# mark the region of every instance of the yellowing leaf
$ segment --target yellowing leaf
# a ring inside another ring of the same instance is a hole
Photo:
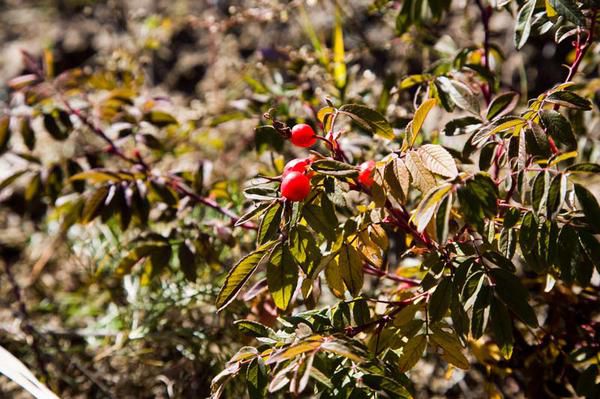
[[[325,269],[325,277],[327,284],[333,295],[340,299],[344,299],[345,286],[343,281],[338,263],[334,257],[326,266]]]
[[[431,110],[436,104],[437,100],[432,98],[431,98],[424,101],[417,109],[413,118],[411,127],[406,131],[410,130],[410,135],[408,139],[409,147],[413,146],[417,136],[421,129],[428,114]]]
[[[427,169],[422,160],[418,152],[413,150],[407,153],[405,161],[406,166],[410,172],[410,174],[414,183],[421,192],[426,193],[436,185],[436,180],[434,175]]]
[[[410,182],[410,177],[409,172],[403,160],[396,157],[389,161],[386,165],[384,171],[384,179],[390,193],[397,201],[402,201],[408,194]]]
[[[441,203],[445,197],[452,189],[452,184],[448,183],[434,188],[427,193],[419,204],[415,212],[411,218],[416,225],[419,232],[423,232],[427,226]]]
[[[454,159],[450,153],[440,145],[431,144],[427,144],[422,146],[417,150],[425,166],[432,172],[450,178],[454,178],[459,174]]]
[[[433,334],[431,336],[432,341],[437,345],[442,348],[444,352],[442,356],[447,362],[461,369],[468,369],[470,364],[462,352],[462,347],[458,338],[440,329],[435,329]]]
[[[338,10],[336,13],[336,20],[333,37],[333,56],[334,80],[337,88],[341,89],[346,86],[347,78],[347,72],[344,57],[345,59],[344,43],[341,17]]]

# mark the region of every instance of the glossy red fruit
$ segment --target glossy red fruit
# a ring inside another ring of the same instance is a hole
[[[311,162],[311,160],[307,158],[302,159],[298,158],[299,159],[294,159],[288,162],[285,166],[283,171],[283,175],[284,177],[289,173],[293,171],[299,172],[301,173],[305,173],[307,169]]]
[[[310,147],[316,143],[316,139],[314,130],[309,125],[305,124],[297,124],[292,128],[291,133],[290,141],[295,145],[301,147]]]
[[[307,176],[302,173],[296,171],[292,171],[287,174],[283,179],[281,185],[281,195],[285,198],[290,201],[301,201],[306,198],[310,191],[311,187],[310,180]]]
[[[359,174],[358,179],[359,183],[360,183],[366,187],[371,187],[373,183],[373,172],[375,168],[375,161],[371,160],[363,163],[359,166]]]

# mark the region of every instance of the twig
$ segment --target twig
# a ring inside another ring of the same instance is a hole
[[[485,7],[481,1],[482,0],[476,0],[477,7],[479,8],[483,25],[484,33],[484,67],[491,72],[489,59],[490,49],[490,40],[489,42],[490,35],[489,22],[492,12],[492,7]],[[486,103],[490,104],[491,98],[491,88],[488,82],[487,84],[482,85],[482,89]]]
[[[46,365],[43,359],[42,353],[38,339],[39,334],[30,322],[29,319],[29,314],[23,298],[21,289],[13,274],[10,266],[7,262],[3,262],[6,275],[12,290],[13,295],[17,303],[19,315],[21,322],[21,330],[31,338],[31,346],[38,369],[45,379],[46,381],[49,380],[49,376]]]

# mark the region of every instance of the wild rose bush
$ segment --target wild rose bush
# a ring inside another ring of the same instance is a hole
[[[491,397],[596,397],[598,393],[598,293],[600,265],[600,210],[593,186],[600,172],[598,157],[596,79],[586,78],[599,68],[595,50],[597,6],[593,1],[555,0],[453,2],[411,1],[373,3],[367,11],[385,21],[394,20],[397,37],[434,51],[433,61],[424,53],[422,71],[382,84],[379,98],[363,85],[351,61],[362,48],[349,45],[343,33],[361,28],[345,18],[344,5],[323,8],[332,14],[331,43],[321,42],[301,5],[297,10],[312,45],[310,56],[278,54],[246,81],[254,103],[242,117],[260,117],[253,138],[257,169],[242,185],[207,182],[205,161],[187,169],[172,170],[167,158],[202,157],[203,145],[194,140],[197,120],[181,118],[161,98],[148,96],[134,60],[128,59],[93,71],[71,70],[54,77],[48,56],[41,64],[34,55],[24,54],[29,73],[9,81],[12,96],[0,124],[0,149],[25,159],[29,164],[0,183],[3,191],[25,182],[22,196],[28,209],[59,221],[61,235],[83,226],[105,225],[114,238],[105,245],[110,254],[94,269],[115,302],[132,309],[149,299],[162,307],[150,324],[133,310],[125,319],[141,317],[143,327],[128,338],[145,340],[157,351],[170,348],[155,337],[174,333],[168,324],[170,300],[180,312],[179,356],[205,361],[219,344],[222,364],[210,364],[213,398],[246,392],[249,397],[293,396],[333,398],[426,397],[419,365],[430,364],[438,378],[469,378]],[[532,40],[574,47],[561,77],[528,99],[503,78],[503,63]],[[467,14],[482,27],[482,41],[448,48],[442,42],[444,24]],[[81,145],[51,164],[31,154],[42,129],[60,143],[76,140]],[[494,43],[493,18],[511,19],[512,48],[502,48]],[[42,346],[50,345],[42,332],[30,326],[29,334]],[[36,366],[53,382],[42,359]],[[461,396],[457,383],[444,394]],[[211,332],[207,323],[219,323],[219,333]],[[178,384],[177,396],[190,394]],[[163,353],[165,363],[175,355]]]

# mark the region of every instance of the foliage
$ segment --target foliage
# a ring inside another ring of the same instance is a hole
[[[20,217],[56,222],[56,235],[69,236],[73,246],[86,244],[74,234],[94,226],[104,238],[103,256],[92,256],[95,284],[122,308],[122,315],[108,314],[117,329],[155,350],[166,363],[174,356],[186,357],[212,377],[211,397],[234,395],[243,387],[249,397],[316,395],[323,398],[419,397],[418,362],[431,362],[448,374],[482,373],[488,396],[511,395],[504,382],[511,377],[529,397],[597,396],[600,391],[598,362],[600,243],[600,208],[592,185],[600,172],[598,158],[596,80],[575,77],[586,58],[593,58],[598,4],[593,1],[475,1],[462,11],[450,2],[405,0],[396,9],[391,2],[374,2],[369,11],[383,20],[394,19],[397,37],[428,49],[438,26],[458,12],[475,13],[483,27],[484,43],[437,53],[430,65],[383,88],[378,99],[369,88],[356,92],[359,80],[346,49],[344,6],[327,7],[332,16],[331,49],[317,37],[302,5],[298,10],[313,48],[309,60],[296,55],[268,66],[265,76],[245,77],[252,104],[236,115],[219,115],[210,122],[218,130],[221,118],[260,119],[252,137],[258,166],[240,188],[234,180],[209,181],[207,163],[197,159],[211,152],[197,135],[203,121],[182,115],[175,105],[147,91],[136,58],[117,53],[113,61],[93,69],[71,69],[54,76],[50,52],[40,59],[24,52],[28,73],[9,81],[10,99],[0,123],[0,152],[26,161],[0,183],[0,190],[12,190],[13,201],[23,200]],[[514,19],[513,48],[522,49],[536,36],[561,42],[572,41],[575,49],[565,77],[535,93],[517,93],[502,79],[502,64],[509,57],[494,43],[489,22],[494,15]],[[309,158],[310,194],[300,201],[283,200],[280,188],[285,161],[299,155]],[[319,139],[311,149],[293,149],[289,139],[294,125],[301,122],[312,125]],[[52,160],[33,151],[46,133],[61,154]],[[169,159],[194,158],[194,165],[176,169]],[[31,327],[29,333],[44,347],[53,341]],[[362,178],[363,162],[376,161],[370,180]],[[319,85],[328,95],[323,103],[316,89],[301,89],[305,83]],[[208,360],[216,342],[222,364]],[[319,83],[309,81],[311,68],[318,71]],[[219,323],[219,334],[211,332],[211,323]],[[597,69],[596,59],[590,59],[587,68]],[[171,314],[172,306],[188,316]],[[176,395],[190,395],[182,386]]]

